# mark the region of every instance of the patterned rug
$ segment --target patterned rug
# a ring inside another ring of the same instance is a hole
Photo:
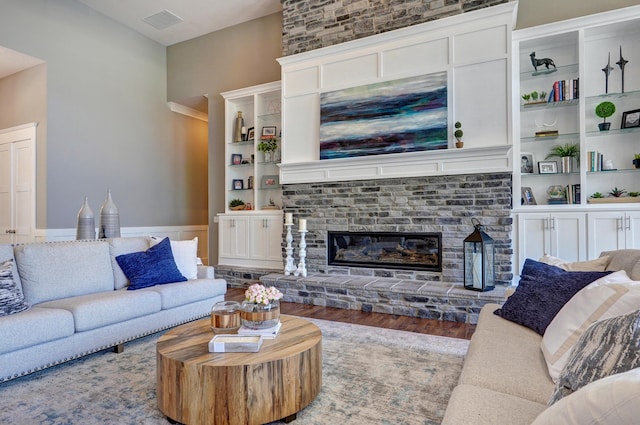
[[[323,388],[317,399],[297,415],[296,425],[356,424],[425,425],[439,424],[451,392],[457,381],[469,341],[320,320],[309,319],[319,326],[323,333]],[[160,333],[126,344],[124,353],[116,354],[108,350],[20,378],[0,384],[0,423],[27,425],[43,424],[86,425],[98,424],[165,425],[169,423],[156,407],[155,388],[155,345]]]

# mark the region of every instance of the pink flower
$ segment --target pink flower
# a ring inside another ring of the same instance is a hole
[[[258,304],[262,304],[269,305],[272,301],[281,299],[283,295],[277,288],[272,286],[267,288],[260,284],[252,284],[245,292],[245,297],[246,301]]]

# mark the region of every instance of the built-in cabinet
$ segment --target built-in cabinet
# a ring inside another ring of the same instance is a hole
[[[35,168],[36,124],[27,125],[0,131],[0,244],[26,243],[33,240],[35,229]]]
[[[283,217],[281,209],[281,187],[279,179],[281,116],[281,82],[274,82],[227,92],[221,94],[225,100],[225,212],[218,215],[219,229],[219,264],[280,269],[283,265],[282,251]],[[263,137],[275,137],[277,149],[267,155],[258,148]],[[232,207],[232,200],[241,200],[245,208]]]
[[[545,253],[573,261],[597,257],[601,251],[622,248],[640,248],[639,228],[640,202],[640,192],[640,170],[633,167],[634,154],[640,153],[640,123],[634,124],[635,112],[640,111],[640,57],[638,47],[640,40],[640,5],[517,31],[513,33],[513,152],[513,196],[517,227],[515,234],[518,264],[513,268],[519,270],[526,258],[538,258]],[[609,131],[601,131],[598,125],[604,121],[595,114],[596,106],[604,101],[613,102],[616,112],[605,120],[610,123]],[[579,152],[576,158],[569,160],[549,155],[554,147],[575,144]],[[617,188],[627,192],[620,197],[609,195]]]

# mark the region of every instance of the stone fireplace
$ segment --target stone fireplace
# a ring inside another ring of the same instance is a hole
[[[344,232],[328,231],[327,255],[328,265],[341,266],[352,266],[357,267],[441,271],[441,233],[375,232]]]

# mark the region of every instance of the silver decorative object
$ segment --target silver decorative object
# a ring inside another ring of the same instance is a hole
[[[239,142],[243,141],[243,135],[242,130],[244,126],[244,120],[241,111],[238,111],[234,129],[234,136],[233,141],[235,142]]]
[[[120,232],[119,213],[117,208],[112,199],[110,189],[107,189],[107,197],[101,208],[100,217],[99,238],[109,238],[120,237]]]
[[[608,62],[605,68],[602,69],[602,70],[605,74],[605,94],[609,93],[608,92],[608,84],[609,76],[612,70],[614,70],[614,68],[610,66],[610,54],[609,52],[608,61]]]
[[[620,44],[620,58],[618,62],[615,63],[620,67],[622,75],[621,76],[621,93],[624,93],[624,77],[625,73],[624,72],[625,66],[629,61],[624,59],[622,55],[622,50]]]
[[[85,196],[83,205],[79,211],[77,217],[77,225],[76,238],[77,240],[88,239],[95,239],[96,235],[95,228],[95,219],[94,214],[88,203],[88,198]]]

